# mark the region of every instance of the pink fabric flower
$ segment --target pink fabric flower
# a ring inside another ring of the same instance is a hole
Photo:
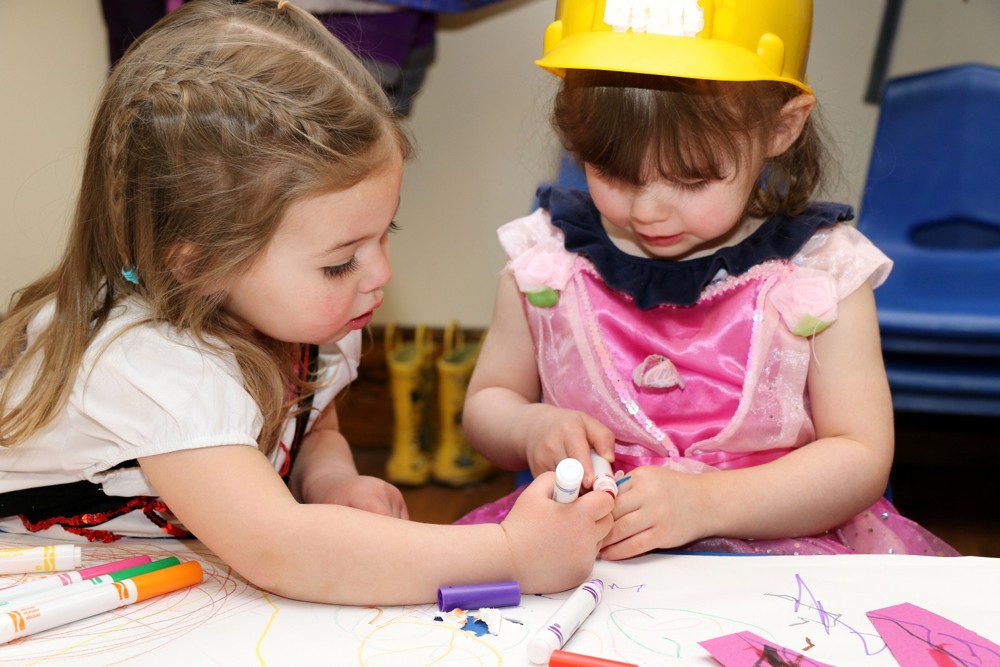
[[[662,355],[654,354],[648,356],[638,365],[633,370],[632,378],[635,384],[640,387],[657,388],[668,388],[676,386],[683,390],[685,381],[671,360]]]
[[[500,242],[511,259],[509,263],[520,291],[525,293],[540,292],[548,289],[562,291],[571,277],[575,256],[564,249],[562,232],[550,224],[547,213],[540,210],[532,214],[502,226],[498,231]]]
[[[777,284],[770,292],[770,300],[785,324],[793,334],[806,337],[814,335],[824,330],[838,318],[838,301],[835,281],[826,273],[798,266],[789,276]]]

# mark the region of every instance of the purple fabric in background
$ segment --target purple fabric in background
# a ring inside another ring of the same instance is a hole
[[[433,13],[407,9],[383,13],[361,14],[339,13],[321,14],[317,16],[324,25],[359,57],[384,62],[401,68],[406,65],[411,53],[417,48],[434,45],[436,21]]]

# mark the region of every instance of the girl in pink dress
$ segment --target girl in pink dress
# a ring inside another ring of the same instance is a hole
[[[655,549],[785,554],[890,553],[957,555],[951,547],[900,514],[884,497],[893,451],[893,410],[882,361],[873,291],[890,272],[891,262],[851,225],[851,207],[813,201],[822,170],[822,147],[813,119],[816,100],[805,78],[812,4],[802,0],[744,2],[727,13],[705,11],[698,3],[663,0],[642,3],[563,0],[539,64],[563,77],[552,119],[567,150],[584,168],[589,193],[561,186],[543,187],[536,212],[503,226],[498,235],[510,259],[500,281],[494,317],[469,388],[463,425],[473,446],[500,466],[541,474],[568,456],[584,462],[586,488],[593,484],[592,450],[612,463],[620,478],[611,533],[602,541],[601,557],[621,560]],[[501,520],[520,490],[461,519],[464,524]]]

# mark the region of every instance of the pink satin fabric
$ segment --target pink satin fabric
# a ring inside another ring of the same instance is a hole
[[[892,263],[854,228],[845,225],[819,230],[791,261],[769,260],[738,276],[722,276],[706,288],[697,304],[689,307],[663,305],[641,312],[631,298],[608,287],[588,260],[563,250],[560,233],[541,209],[502,228],[500,233],[519,287],[560,289],[557,305],[545,308],[522,302],[533,337],[544,402],[585,412],[608,426],[616,435],[615,470],[629,471],[638,466],[655,465],[693,473],[761,465],[815,440],[806,391],[811,339],[801,331],[817,330],[836,318],[837,303],[867,281],[874,287],[883,282]],[[912,553],[956,555],[952,548],[901,515],[885,499],[845,524],[818,537],[755,541],[714,538],[689,547],[696,550],[754,553]],[[496,522],[505,517],[520,490],[464,516],[458,523]],[[643,386],[652,366],[654,381],[662,377],[669,386]],[[557,268],[547,277],[543,255]],[[517,273],[529,264],[531,276]],[[564,270],[573,257],[571,276]]]

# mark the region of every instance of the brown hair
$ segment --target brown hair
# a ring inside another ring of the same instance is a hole
[[[104,88],[90,138],[79,200],[67,249],[57,269],[18,292],[0,328],[0,390],[0,445],[15,445],[49,422],[66,401],[87,347],[114,307],[126,295],[137,295],[149,305],[153,318],[235,354],[247,389],[263,411],[264,425],[257,442],[266,453],[276,445],[281,425],[289,413],[288,390],[297,380],[292,366],[299,346],[245,334],[221,306],[224,286],[249,268],[269,242],[290,203],[306,196],[350,188],[411,147],[380,87],[358,60],[306,11],[269,0],[244,3],[206,0],[186,4],[139,37],[116,67]],[[55,301],[54,322],[27,346],[27,326],[43,306]],[[18,402],[14,388],[29,382],[31,399]],[[122,276],[122,268],[136,268],[139,282],[136,286]]]
[[[591,164],[605,176],[637,186],[657,176],[676,181],[712,180],[726,177],[748,160],[750,147],[766,141],[783,105],[800,91],[793,86],[776,82],[723,82],[605,71],[568,70],[555,100],[552,122],[565,147],[579,161]],[[798,139],[785,153],[767,160],[762,181],[747,204],[747,213],[759,217],[780,213],[793,214],[801,211],[819,185],[823,147],[811,115]]]

